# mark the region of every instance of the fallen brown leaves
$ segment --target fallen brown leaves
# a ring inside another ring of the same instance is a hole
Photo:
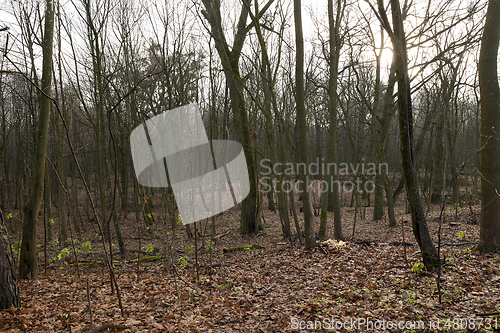
[[[222,248],[231,243],[217,244],[211,269],[206,254],[201,257],[201,276],[198,284],[192,259],[187,266],[175,261],[176,274],[168,262],[154,262],[142,264],[139,276],[136,271],[136,266],[122,262],[114,265],[127,317],[120,316],[116,295],[112,295],[106,271],[99,265],[87,267],[85,276],[89,278],[94,328],[106,323],[116,324],[115,332],[275,332],[292,331],[294,320],[308,323],[333,321],[366,320],[441,322],[443,328],[447,319],[462,318],[475,318],[475,313],[499,311],[500,307],[500,259],[495,254],[482,254],[474,250],[472,245],[448,246],[441,250],[446,259],[442,279],[443,304],[437,304],[436,272],[412,273],[411,266],[422,260],[409,231],[406,241],[414,245],[407,246],[408,266],[405,259],[404,246],[394,242],[401,227],[370,237],[359,237],[370,234],[370,229],[378,231],[388,228],[379,221],[358,221],[358,237],[338,247],[326,244],[307,253],[299,245],[290,246],[281,239],[277,230],[268,225],[266,231],[256,238],[237,239],[238,244],[265,243],[265,249],[222,253]],[[20,283],[22,307],[0,311],[0,332],[91,332],[85,280],[77,280],[74,268],[52,267],[48,278],[37,281],[24,281]],[[444,243],[461,243],[455,236],[457,230],[445,225]],[[463,225],[468,241],[477,240],[477,226]],[[267,223],[280,224],[267,216]],[[430,224],[431,230],[436,228],[436,224]],[[350,331],[364,331],[359,327]],[[376,331],[402,331],[397,329]]]
[[[326,255],[317,249],[306,254],[301,248],[280,247],[264,250],[229,254],[223,258],[224,266],[210,276],[204,275],[197,286],[193,268],[179,270],[180,276],[187,282],[177,281],[180,297],[176,296],[175,283],[159,263],[146,265],[139,281],[132,267],[118,267],[124,271],[118,278],[128,318],[121,318],[115,296],[111,295],[109,285],[101,275],[89,274],[95,326],[108,322],[129,326],[121,332],[279,332],[291,329],[291,318],[309,321],[322,321],[326,318],[345,321],[351,318],[374,318],[397,321],[402,320],[419,320],[426,321],[453,318],[473,318],[475,313],[496,310],[500,307],[498,296],[500,287],[499,258],[463,250],[445,251],[448,265],[444,268],[443,285],[444,304],[438,305],[435,274],[416,274],[408,267],[404,269],[402,248],[386,244],[362,245],[350,242],[338,249],[326,249]],[[89,332],[90,326],[84,283],[71,275],[61,273],[48,280],[21,283],[23,307],[2,312],[0,330],[11,332]],[[409,262],[417,262],[419,258],[414,247],[409,249]]]

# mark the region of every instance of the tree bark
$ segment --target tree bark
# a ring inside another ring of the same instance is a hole
[[[398,105],[400,137],[401,144],[400,145],[402,165],[412,219],[412,224],[413,232],[422,254],[423,262],[427,269],[439,264],[439,260],[436,249],[433,243],[428,230],[426,219],[421,200],[413,152],[413,115],[412,111],[410,83],[407,64],[408,60],[407,57],[406,38],[403,27],[403,20],[401,12],[399,0],[391,0],[392,18],[394,31],[391,29],[386,15],[383,0],[378,0],[378,8],[385,28],[388,32],[391,38],[395,55],[395,64],[398,89]]]
[[[65,163],[64,160],[64,132],[63,123],[64,119],[60,119],[60,115],[54,113],[54,127],[56,135],[57,169],[58,177],[62,183],[58,182],[57,191],[58,213],[61,237],[62,242],[66,242],[67,238],[68,221],[67,220],[67,208],[66,195],[64,187],[67,187]],[[61,35],[62,31],[61,22],[61,5],[58,0],[57,6],[57,10],[56,14],[58,23],[57,36],[58,40],[57,47],[57,60],[59,69],[58,73],[59,83],[58,81],[60,91],[57,95],[57,85],[55,86],[57,99],[62,109],[62,117],[67,119],[68,115],[66,105],[66,97],[63,78],[63,74],[61,42]],[[75,224],[75,231],[79,234],[79,229],[77,224]]]
[[[237,30],[231,51],[226,40],[222,27],[222,22],[220,10],[220,1],[216,1],[202,0],[205,7],[203,14],[209,23],[217,51],[220,57],[230,94],[232,108],[236,125],[235,129],[239,140],[243,147],[248,169],[250,188],[249,194],[242,202],[241,210],[240,231],[243,234],[257,233],[259,231],[258,214],[259,201],[257,175],[257,169],[253,150],[251,144],[251,137],[244,93],[244,85],[243,80],[240,75],[239,64],[243,44],[250,27],[246,23],[249,13],[248,4],[243,4],[241,10],[237,26]],[[269,7],[266,5],[264,9],[258,13],[259,17]]]
[[[22,279],[38,279],[38,257],[36,239],[36,223],[42,200],[43,194],[46,159],[46,153],[51,103],[52,62],[53,44],[54,16],[54,5],[53,0],[46,0],[45,21],[44,34],[42,44],[43,56],[42,67],[43,65],[40,98],[40,112],[37,127],[37,131],[34,164],[31,180],[31,189],[29,199],[24,208],[23,233],[22,238],[20,258],[19,277]]]
[[[388,84],[382,101],[382,105],[377,105],[374,108],[376,123],[375,129],[377,133],[374,136],[376,148],[378,166],[380,166],[387,163],[387,147],[390,128],[394,113],[393,109],[394,105],[394,89],[396,82],[395,61],[394,54],[392,61],[389,74]],[[387,173],[377,173],[376,181],[377,187],[383,186],[387,200],[387,206],[389,221],[389,226],[396,226],[394,207],[393,190],[392,183]],[[375,210],[374,206],[374,221],[375,219]],[[374,205],[381,204],[376,202]],[[380,106],[380,115],[378,109]],[[383,197],[382,199],[382,206],[383,204]]]
[[[91,11],[91,0],[85,0],[85,8],[88,28],[88,39],[92,61],[94,88],[93,94],[95,95],[94,99],[96,114],[96,120],[94,124],[95,136],[95,157],[96,170],[95,172],[97,180],[101,213],[101,218],[103,222],[104,233],[108,239],[109,221],[107,207],[108,201],[106,195],[106,182],[109,168],[108,165],[107,153],[108,147],[106,133],[106,121],[104,107],[104,87],[102,50],[103,46],[99,44],[101,27],[95,27]]]
[[[11,249],[9,244],[7,231],[4,225],[4,221],[2,212],[0,209],[0,310],[9,308],[12,304],[17,308],[20,304],[19,293],[14,274],[14,263],[11,254]]]
[[[300,165],[304,166],[300,173],[303,189],[302,195],[304,216],[305,238],[305,249],[307,250],[316,246],[315,225],[310,203],[310,194],[308,190],[308,186],[311,181],[309,174],[309,162],[307,136],[307,125],[304,95],[304,43],[302,27],[301,0],[294,0],[295,40],[296,38],[296,68],[295,72],[296,88],[296,107],[298,134],[298,146]]]
[[[343,13],[343,1],[337,1],[337,12],[334,19],[333,0],[328,0],[328,9],[329,31],[330,36],[329,43],[330,50],[329,59],[329,87],[328,91],[329,99],[328,105],[329,121],[328,140],[326,158],[326,165],[337,163],[337,96],[338,74],[338,65],[340,53],[341,43],[339,39],[339,27]],[[326,238],[327,214],[330,195],[332,199],[334,218],[334,235],[335,239],[343,239],[339,195],[339,189],[337,183],[337,175],[330,172],[329,168],[327,168],[325,178],[327,181],[326,190],[322,192],[322,206],[321,210],[319,236],[323,238]]]
[[[490,0],[488,6],[483,33],[478,67],[481,104],[481,145],[482,149],[480,165],[481,177],[481,213],[479,250],[484,251],[493,251],[500,248],[500,198],[499,194],[500,186],[500,147],[499,143],[500,135],[500,86],[499,88],[497,61],[500,38],[500,0]]]
[[[282,145],[277,143],[276,132],[281,133],[279,121],[273,122],[273,117],[272,108],[278,113],[278,107],[274,87],[275,81],[273,78],[270,60],[267,50],[267,46],[263,36],[260,24],[257,17],[251,11],[248,6],[250,16],[255,26],[255,30],[260,44],[262,56],[262,64],[261,73],[264,96],[264,101],[262,111],[266,121],[266,130],[271,157],[271,166],[276,166],[276,161],[283,165],[283,158],[279,158],[277,148]],[[275,211],[273,199],[273,181],[276,177],[276,195],[278,199],[278,210],[282,227],[283,236],[290,239],[290,222],[288,214],[287,200],[287,196],[283,189],[283,175],[281,169],[275,176],[272,170],[269,174],[265,175],[261,179],[267,190],[270,189],[268,193],[269,210]],[[259,11],[257,2],[255,5],[255,13],[257,14]],[[249,3],[243,5],[249,6]]]

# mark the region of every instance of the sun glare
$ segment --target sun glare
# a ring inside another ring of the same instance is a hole
[[[392,49],[385,47],[384,49],[383,47],[381,58],[381,67],[388,67],[391,65],[393,56]]]

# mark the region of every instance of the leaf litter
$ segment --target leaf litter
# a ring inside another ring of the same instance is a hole
[[[500,260],[497,254],[483,254],[475,250],[474,245],[479,240],[479,226],[464,220],[465,209],[460,212],[460,223],[443,223],[442,255],[445,260],[441,277],[442,304],[438,304],[437,271],[412,272],[412,266],[421,261],[420,254],[412,235],[408,216],[400,213],[396,228],[389,228],[384,221],[369,221],[370,212],[368,207],[365,220],[358,219],[354,238],[343,241],[328,240],[307,252],[295,241],[292,245],[282,238],[277,214],[265,210],[264,221],[265,230],[254,236],[239,236],[237,225],[239,211],[235,209],[224,213],[217,222],[219,237],[211,254],[200,246],[199,261],[200,281],[196,280],[195,256],[184,249],[195,242],[191,240],[176,241],[172,256],[165,256],[162,260],[137,264],[123,259],[114,264],[126,317],[121,316],[116,295],[111,293],[108,273],[102,264],[81,265],[82,279],[78,279],[74,264],[51,263],[47,279],[40,268],[41,278],[37,281],[23,281],[19,283],[22,307],[0,311],[0,332],[91,332],[91,327],[85,278],[88,278],[94,328],[107,323],[123,325],[126,329],[106,330],[120,332],[271,332],[308,331],[307,326],[320,323],[324,326],[309,326],[310,330],[326,331],[325,323],[357,321],[423,321],[426,327],[414,332],[443,331],[461,331],[445,328],[456,318],[480,320],[475,314],[500,311]],[[343,226],[345,235],[352,234],[353,208],[343,208]],[[244,244],[262,244],[263,248],[223,253],[223,248]],[[430,217],[429,228],[437,245],[437,220]],[[371,331],[401,332],[406,330],[380,328]],[[360,326],[349,330],[343,327],[335,331],[364,331]],[[431,322],[440,322],[440,329],[430,330]],[[161,249],[162,240],[153,238],[155,248]],[[401,234],[401,222],[405,230],[404,243]],[[463,331],[486,331],[484,323],[480,329]],[[179,228],[176,237],[185,238]],[[186,261],[176,260],[181,255]],[[466,237],[457,237],[461,231]]]

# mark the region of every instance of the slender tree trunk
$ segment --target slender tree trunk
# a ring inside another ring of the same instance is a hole
[[[48,162],[46,162],[45,170],[44,189],[44,199],[43,197],[44,204],[45,210],[44,208],[45,214],[44,218],[47,218],[48,223],[47,226],[47,238],[50,242],[51,241],[53,237],[53,224],[51,204],[51,188],[50,175],[49,171]]]
[[[240,144],[242,144],[247,164],[250,184],[250,191],[246,198],[242,201],[241,210],[240,230],[242,234],[248,234],[257,233],[259,230],[257,212],[258,214],[259,198],[257,184],[257,170],[253,151],[251,143],[248,116],[247,114],[242,81],[239,77],[239,72],[235,75],[233,75],[234,72],[229,73],[225,71],[229,86],[232,106],[234,114],[234,118],[238,128]],[[233,66],[238,64],[233,63]]]
[[[403,20],[401,12],[399,0],[391,0],[392,17],[394,32],[390,27],[385,11],[383,0],[378,0],[379,13],[380,13],[384,22],[384,27],[390,34],[395,54],[395,64],[398,87],[398,104],[400,135],[401,145],[400,143],[402,165],[412,219],[413,233],[421,250],[424,266],[430,268],[438,264],[439,260],[436,249],[433,243],[429,233],[419,191],[418,178],[415,168],[415,164],[413,152],[413,117],[411,99],[410,81],[408,76],[406,39],[403,27]]]
[[[219,139],[219,132],[218,128],[219,124],[218,122],[217,107],[217,95],[213,64],[213,50],[211,46],[211,41],[210,39],[209,56],[209,68],[210,90],[210,97],[209,101],[210,107],[210,139],[215,140]],[[211,216],[211,236],[212,242],[216,234],[216,229],[215,216]],[[188,231],[188,237],[190,236]],[[189,229],[185,230],[189,231]]]
[[[2,170],[2,174],[0,177],[0,185],[4,190],[0,194],[0,206],[5,208],[10,207],[10,198],[7,193],[11,193],[10,189],[10,185],[8,179],[8,171],[7,145],[7,141],[6,104],[5,102],[0,104],[1,116],[0,124],[1,130],[0,160],[0,170]],[[4,96],[4,91],[3,74],[0,78],[0,96]],[[4,70],[4,63],[3,60],[0,64],[0,70]]]
[[[220,9],[220,1],[215,1],[203,0],[205,11],[202,12],[210,25],[216,48],[221,60],[223,69],[226,79],[226,83],[229,89],[232,109],[233,111],[236,132],[239,140],[243,147],[244,152],[247,165],[250,185],[250,190],[247,196],[242,202],[241,209],[240,232],[244,234],[258,233],[259,229],[258,206],[259,208],[258,180],[257,169],[251,142],[249,123],[244,93],[244,83],[240,75],[239,66],[239,61],[244,43],[248,30],[246,22],[249,14],[249,4],[245,2],[242,6],[237,26],[237,30],[234,38],[233,47],[230,49],[224,34],[222,26],[222,21]],[[268,8],[267,6],[259,13],[259,17]]]
[[[383,112],[381,116],[379,141],[378,154],[378,165],[380,166],[385,163],[387,163],[387,146],[391,123],[394,113],[393,109],[394,107],[394,99],[393,97],[396,81],[395,60],[393,55],[393,60],[391,65],[388,84],[383,103]],[[385,179],[384,186],[387,201],[387,205],[389,221],[389,226],[396,226],[394,207],[393,186],[388,174],[386,173],[383,175]]]
[[[276,126],[279,134],[281,127],[277,119],[273,124],[273,115],[271,109],[272,106],[278,113],[278,108],[276,99],[276,95],[273,89],[274,82],[266,44],[262,35],[260,24],[256,16],[249,10],[250,15],[255,27],[261,49],[262,57],[262,66],[261,73],[264,96],[263,114],[266,120],[266,130],[271,157],[271,167],[275,166],[278,160],[283,165],[277,150],[278,144],[276,138]],[[272,171],[261,179],[266,186],[266,189],[270,189],[268,193],[269,208],[272,212],[275,210],[272,193],[274,192],[273,185],[274,176],[277,181],[276,187],[277,189],[276,193],[278,200],[278,208],[282,229],[283,235],[286,239],[290,237],[290,222],[287,210],[287,196],[283,189],[283,177],[281,168],[276,176]],[[259,12],[257,1],[255,4],[255,13]]]
[[[57,210],[57,214],[59,222],[59,239],[64,245],[68,237],[67,219],[64,187],[66,183],[65,181],[66,177],[65,172],[63,154],[63,131],[62,126],[60,123],[60,115],[52,109],[52,127],[56,134],[54,139],[56,148],[56,168],[57,190],[56,194]],[[59,96],[56,81],[55,83],[55,98],[59,103],[61,105],[63,114],[65,114],[64,100],[63,95]],[[49,182],[48,163],[47,166],[47,177],[46,181]],[[50,200],[48,202],[50,210]],[[49,190],[49,199],[51,194]],[[60,82],[61,86],[62,88],[62,82]],[[50,186],[47,187],[50,189]],[[54,80],[55,82],[55,75]]]
[[[303,189],[302,197],[303,201],[304,220],[305,232],[305,249],[307,250],[316,246],[316,241],[314,219],[311,209],[310,198],[310,193],[308,190],[308,186],[311,181],[309,173],[309,162],[307,136],[307,125],[304,95],[304,43],[302,25],[301,0],[294,0],[295,40],[296,38],[296,68],[295,72],[296,88],[296,104],[298,139],[298,148],[300,165],[304,166],[300,173]]]
[[[67,239],[67,222],[67,206],[66,195],[70,194],[65,192],[63,186],[67,188],[66,172],[64,160],[64,131],[62,122],[59,113],[54,112],[54,127],[56,135],[57,167],[57,171],[60,182],[58,180],[57,193],[58,212],[61,234],[61,239],[64,243]],[[61,36],[61,24],[60,3],[58,0],[57,5],[58,32],[57,36],[58,40],[57,50],[58,52],[57,56],[59,76],[59,92],[57,100],[62,109],[62,116],[67,119],[66,98],[63,82],[63,71],[61,49],[62,45]],[[75,230],[78,235],[80,233],[78,225],[75,225]],[[56,94],[57,92],[57,84],[56,86]]]
[[[20,257],[19,277],[22,279],[38,279],[38,256],[36,242],[36,221],[40,208],[43,196],[44,178],[45,175],[46,153],[51,103],[52,60],[53,46],[54,14],[54,5],[53,0],[46,0],[45,21],[44,34],[42,44],[43,55],[42,66],[42,77],[40,99],[40,110],[37,128],[36,145],[33,171],[31,181],[31,188],[29,198],[24,208],[23,232]]]
[[[444,147],[444,116],[440,116],[436,127],[435,138],[435,143],[432,164],[432,180],[431,187],[432,191],[431,196],[431,203],[437,204],[442,202],[443,198],[444,180],[444,158],[445,154]],[[454,177],[453,173],[451,177]]]
[[[330,36],[329,43],[330,50],[329,61],[329,80],[328,103],[329,124],[328,135],[328,140],[326,158],[326,165],[337,163],[337,96],[338,74],[338,66],[341,44],[339,38],[339,28],[343,13],[343,1],[337,1],[337,12],[334,18],[334,13],[333,0],[328,0],[328,9],[329,31]],[[319,237],[326,238],[327,214],[329,199],[331,196],[332,208],[334,215],[334,235],[335,239],[343,239],[339,194],[338,178],[336,174],[331,172],[330,168],[327,168],[325,178],[327,181],[326,190],[322,192],[322,204],[320,218],[320,222]]]
[[[379,220],[383,218],[384,214],[384,187],[385,179],[384,175],[382,175],[376,174],[375,178],[374,199],[373,220]]]
[[[388,174],[386,174],[385,177],[385,190],[387,202],[388,215],[389,219],[389,226],[392,227],[396,226],[395,212],[394,209],[394,202],[392,192],[392,184]]]
[[[268,72],[271,68],[267,68],[268,64],[267,51],[262,52],[266,52],[265,57],[265,63],[262,70],[265,100],[264,106],[265,108],[264,114],[266,119],[266,128],[269,146],[271,153],[271,164],[273,167],[278,159],[277,148],[276,150],[277,144],[271,109],[271,89],[270,84],[271,76]],[[278,199],[278,207],[280,219],[282,226],[283,237],[290,238],[290,223],[287,211],[286,195],[283,190],[282,185],[283,183],[282,170],[279,170],[280,173],[275,176],[271,170],[270,175],[265,175],[262,179],[267,181],[268,187],[270,189],[268,193],[269,207],[270,210],[274,211],[273,192],[273,180],[276,176],[277,182],[277,190],[276,194]]]
[[[91,0],[85,0],[86,21],[88,33],[88,39],[92,61],[94,85],[94,102],[96,115],[96,119],[94,124],[95,134],[95,162],[96,168],[94,171],[96,176],[98,189],[100,206],[104,232],[106,237],[109,229],[109,221],[107,209],[107,199],[106,195],[107,191],[106,184],[107,156],[106,125],[106,121],[104,109],[104,93],[102,51],[100,43],[100,28],[95,26],[91,10]]]
[[[374,100],[372,114],[372,121],[370,129],[371,129],[372,147],[375,151],[377,165],[382,165],[381,157],[383,152],[384,144],[380,127],[381,123],[380,118],[373,116],[378,114],[380,107],[384,108],[385,105],[380,106],[381,94],[381,63],[382,49],[376,58],[376,75],[374,93]],[[383,218],[384,214],[384,192],[385,176],[377,171],[374,179],[375,183],[373,211],[373,220],[379,220]],[[381,44],[384,40],[383,29],[381,29]]]
[[[80,228],[77,218],[79,212],[78,201],[78,182],[77,171],[73,159],[70,159],[71,182],[71,186],[72,186],[70,195],[71,195],[70,204],[71,202],[71,214],[72,222],[74,227],[77,232],[79,232]]]
[[[481,103],[481,145],[482,149],[480,165],[481,177],[481,205],[480,238],[479,249],[483,251],[493,251],[500,248],[500,197],[498,193],[500,189],[500,107],[500,90],[498,78],[497,60],[500,40],[500,0],[490,0],[487,11],[483,34],[478,67]]]

